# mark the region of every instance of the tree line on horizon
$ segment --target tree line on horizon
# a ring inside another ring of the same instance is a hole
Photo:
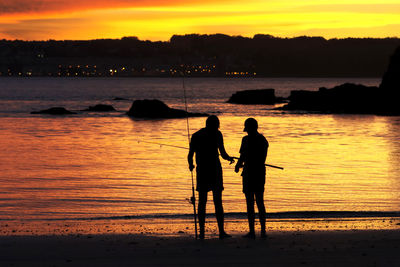
[[[209,35],[192,34],[188,35],[173,35],[169,41],[148,41],[140,40],[136,37],[126,37],[119,39],[100,39],[84,41],[57,41],[53,40],[41,41],[0,40],[0,76],[27,76],[27,72],[34,76],[48,75],[53,76],[64,76],[67,72],[81,77],[83,73],[109,77],[111,71],[112,76],[174,76],[185,70],[185,75],[192,76],[210,76],[215,77],[230,76],[283,77],[381,77],[386,69],[391,55],[400,44],[400,38],[364,38],[326,39],[322,37],[309,37],[305,36],[290,38],[280,38],[269,35],[257,34],[252,38],[219,34]]]

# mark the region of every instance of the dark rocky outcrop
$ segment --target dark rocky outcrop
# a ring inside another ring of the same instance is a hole
[[[34,111],[30,113],[33,114],[45,114],[58,115],[62,115],[77,114],[74,112],[72,112],[62,107],[54,107],[52,108],[51,108],[39,111]]]
[[[302,90],[296,91],[292,91],[289,97],[289,104],[283,107],[284,110],[301,110],[328,113],[336,113],[373,114],[378,112],[383,107],[379,100],[380,97],[378,87],[370,87],[358,84],[346,83],[329,89],[323,87],[318,90],[320,91],[308,91]]]
[[[388,109],[388,113],[395,114],[400,114],[400,107],[399,103],[400,91],[400,46],[391,57],[390,60],[389,65],[387,70],[383,76],[380,86],[381,94],[385,96],[386,102]]]
[[[282,98],[277,98],[275,95],[275,89],[257,89],[255,90],[249,90],[239,91],[233,94],[227,102],[229,103],[240,104],[260,104],[273,105],[273,104],[282,102]]]
[[[346,83],[335,87],[331,89],[321,88],[317,91],[292,91],[289,98],[290,102],[280,109],[289,110],[300,110],[327,113],[341,113],[364,114],[391,115],[400,115],[400,107],[399,103],[400,89],[400,46],[391,58],[388,68],[382,79],[382,81],[379,87],[371,87],[360,85]]]
[[[398,47],[393,55],[391,56],[387,71],[385,73],[383,76],[380,86],[381,89],[388,91],[393,91],[397,93],[399,93],[400,89],[400,47]]]
[[[137,118],[183,118],[188,116],[191,117],[195,117],[208,116],[208,114],[200,113],[188,113],[184,110],[174,109],[167,106],[166,104],[159,100],[153,99],[155,100],[150,100],[144,99],[146,100],[135,100],[126,115]]]
[[[107,112],[116,111],[114,107],[112,105],[98,104],[94,106],[89,106],[89,108],[81,111],[96,112]]]

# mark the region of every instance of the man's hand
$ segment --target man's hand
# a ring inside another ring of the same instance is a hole
[[[228,163],[231,165],[232,164],[236,161],[235,160],[233,157],[229,157],[227,160],[231,163]]]
[[[192,171],[194,171],[192,170],[196,167],[192,164],[189,164],[189,170]]]
[[[235,172],[238,173],[239,172],[241,167],[243,166],[239,164],[236,164],[235,168]]]

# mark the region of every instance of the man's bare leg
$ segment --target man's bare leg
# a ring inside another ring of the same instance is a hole
[[[231,237],[231,236],[227,234],[224,230],[224,212],[222,202],[222,191],[218,190],[220,191],[213,191],[213,198],[215,209],[216,217],[218,225],[219,233],[219,238],[221,239]]]
[[[246,198],[247,212],[248,221],[249,227],[249,233],[244,236],[244,237],[251,238],[255,238],[255,229],[254,224],[255,219],[254,202],[254,193],[245,193]]]
[[[256,194],[255,192],[255,197],[259,213],[259,217],[261,228],[261,237],[264,238],[266,237],[266,212],[264,202],[264,193],[262,192],[257,192]]]
[[[200,229],[199,237],[200,239],[204,239],[205,233],[205,222],[206,212],[207,194],[208,192],[204,191],[206,192],[199,192],[198,214],[199,224],[199,231]]]

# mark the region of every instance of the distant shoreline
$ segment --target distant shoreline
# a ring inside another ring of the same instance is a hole
[[[381,77],[386,70],[390,57],[400,44],[400,38],[366,38],[326,39],[319,37],[302,36],[291,38],[281,38],[268,35],[258,34],[251,38],[220,34],[210,35],[191,34],[187,35],[173,35],[169,41],[163,42],[142,41],[134,37],[118,39],[105,39],[82,41],[12,41],[0,40],[0,76],[33,76],[108,77],[112,76],[125,77],[181,77],[182,73],[186,77],[304,77]]]
[[[218,78],[225,79],[286,79],[284,78],[291,79],[338,79],[342,78],[361,79],[382,79],[382,76],[254,76],[244,77],[246,76],[241,77],[223,76],[191,76],[187,77],[179,76],[181,77],[175,76],[176,77],[171,76],[165,77],[167,76],[95,76],[91,77],[77,76],[5,76],[7,75],[1,76],[0,74],[0,78],[8,79],[13,78],[21,79],[26,78],[52,78],[56,79],[60,78],[75,79],[118,79],[147,78],[173,79],[183,79],[181,78],[190,79],[208,79],[206,78],[215,79],[220,79]]]

